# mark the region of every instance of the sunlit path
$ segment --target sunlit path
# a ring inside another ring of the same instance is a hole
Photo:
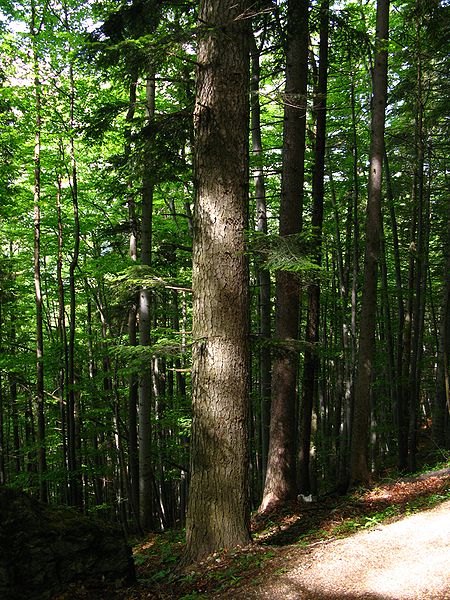
[[[394,523],[367,530],[350,537],[313,548],[307,553],[300,551],[296,559],[294,552],[286,565],[286,572],[277,576],[272,575],[271,580],[253,588],[247,587],[234,596],[229,593],[229,597],[246,599],[261,598],[290,600],[297,599],[308,600],[355,599],[364,598],[384,600],[448,600],[450,596],[450,502],[446,502],[435,509],[411,516]]]

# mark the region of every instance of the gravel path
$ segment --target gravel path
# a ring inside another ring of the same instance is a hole
[[[287,557],[281,573],[263,577],[256,585],[248,585],[234,591],[228,590],[226,595],[216,597],[237,600],[267,599],[274,600],[347,600],[364,598],[375,600],[450,600],[450,500],[434,509],[410,516],[390,524],[378,526],[341,540],[337,540],[305,550],[293,550]]]

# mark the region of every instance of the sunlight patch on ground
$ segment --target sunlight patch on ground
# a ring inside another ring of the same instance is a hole
[[[398,541],[398,545],[393,548],[389,561],[381,569],[377,568],[368,572],[365,582],[365,586],[372,591],[392,599],[404,597],[417,598],[419,593],[425,599],[429,591],[429,582],[434,581],[447,576],[450,596],[450,511],[427,523],[426,530],[414,533],[408,520],[397,523],[395,528]]]
[[[397,522],[369,530],[343,540],[338,540],[326,545],[288,574],[289,584],[286,597],[294,590],[306,590],[327,598],[350,597],[354,598],[365,597],[401,600],[422,600],[430,598],[450,598],[450,503],[446,502],[437,509],[414,515]]]

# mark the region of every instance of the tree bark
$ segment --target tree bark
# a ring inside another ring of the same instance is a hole
[[[139,465],[138,442],[138,421],[139,385],[137,372],[133,372],[129,378],[128,408],[127,412],[128,420],[128,462],[132,509],[138,522],[139,520]],[[132,182],[130,177],[129,185],[130,191],[128,198],[128,213],[130,228],[129,253],[130,259],[136,264],[138,255],[137,243],[138,235],[135,200],[132,190]],[[137,73],[132,71],[129,92],[129,106],[126,116],[126,141],[124,153],[127,160],[131,157],[131,122],[134,116],[137,97]],[[130,346],[137,347],[137,325],[138,297],[134,295],[128,315],[128,339]]]
[[[78,400],[76,396],[75,351],[76,325],[76,281],[75,274],[78,264],[80,245],[80,229],[78,199],[78,181],[74,139],[71,135],[70,144],[71,178],[70,183],[74,221],[73,238],[74,247],[69,269],[69,333],[68,356],[68,442],[70,499],[73,505],[81,507],[83,503],[82,492],[82,478],[80,469],[81,461],[80,451],[82,446],[79,437],[79,423],[77,423],[79,416]],[[75,88],[72,64],[69,68],[70,82],[70,130],[74,131],[74,114]]]
[[[153,494],[152,447],[151,409],[152,399],[152,375],[151,358],[147,353],[143,359],[139,376],[138,395],[138,414],[139,476],[139,511],[140,527],[145,531],[153,528]],[[153,200],[154,185],[150,173],[151,167],[148,149],[144,151],[146,161],[142,195],[141,246],[141,265],[150,267],[151,263],[152,231]],[[139,295],[139,345],[145,348],[151,345],[151,289],[147,286],[143,286]],[[146,83],[146,101],[147,119],[150,124],[153,119],[155,110],[155,80],[154,75],[148,75]],[[146,144],[150,143],[147,139]]]
[[[320,316],[320,283],[313,283],[308,288],[308,309],[306,331],[306,347],[304,357],[303,388],[303,401],[300,413],[299,483],[299,491],[306,496],[311,492],[310,465],[311,423],[314,404],[318,389],[319,359],[317,349],[319,338]],[[328,44],[329,2],[326,0],[321,3],[319,58],[319,71],[314,110],[317,116],[316,127],[315,154],[312,183],[313,208],[312,217],[312,252],[315,263],[320,267],[322,260],[322,228],[323,216],[324,182],[326,128],[326,105],[328,66]]]
[[[13,447],[14,465],[14,470],[16,474],[20,474],[24,461],[21,452],[21,445],[18,412],[19,414],[17,398],[17,373],[13,370],[8,373],[8,378],[10,401],[10,410],[12,426]],[[13,306],[10,317],[10,340],[11,356],[13,360],[16,353],[17,340],[16,329],[16,324],[15,307]],[[10,253],[12,254],[12,249]]]
[[[66,394],[68,387],[67,383],[68,373],[68,359],[67,336],[65,321],[65,294],[63,278],[63,231],[61,201],[61,177],[58,176],[57,209],[58,231],[57,277],[58,289],[58,331],[60,347],[59,358],[60,358],[59,381],[59,403],[61,426],[62,465],[64,473],[64,484],[61,496],[66,504],[69,498],[69,489],[67,475],[68,466],[67,435]]]
[[[295,498],[297,493],[296,482],[296,412],[298,357],[297,341],[299,332],[300,285],[296,274],[278,270],[276,277],[276,310],[275,337],[280,343],[273,365],[272,374],[272,392],[270,434],[267,471],[262,501],[258,511],[263,512],[276,505]],[[283,140],[283,157],[279,236],[298,235],[302,227],[306,116],[306,105],[308,62],[308,0],[289,0],[288,5],[288,23],[286,57],[286,74]]]
[[[385,111],[387,92],[387,47],[389,20],[389,0],[378,0],[377,5],[376,40],[377,45],[373,78],[373,84],[370,165],[367,206],[366,210],[364,283],[361,307],[359,348],[358,353],[357,373],[355,385],[355,401],[350,463],[350,484],[365,483],[370,479],[368,468],[368,439],[370,412],[370,400],[372,369],[374,354],[377,299],[377,272],[381,235],[381,203],[382,169],[384,145]]]
[[[192,386],[193,416],[191,447],[191,476],[186,527],[187,546],[184,560],[188,563],[196,561],[221,548],[247,544],[250,540],[248,491],[249,349],[248,344],[249,322],[248,273],[245,239],[248,195],[249,35],[246,14],[247,3],[243,0],[201,0],[198,25],[204,28],[199,39],[196,102],[194,116],[195,138],[195,173],[197,181],[197,196],[194,219],[193,274],[193,353]]]
[[[416,27],[417,61],[417,72],[416,91],[417,97],[415,131],[415,146],[414,195],[417,223],[417,237],[413,255],[415,262],[414,272],[415,276],[412,307],[411,320],[411,351],[409,375],[408,425],[408,470],[413,473],[416,469],[418,407],[420,390],[420,360],[423,330],[423,304],[425,300],[426,270],[424,266],[426,236],[424,178],[425,145],[424,118],[424,98],[423,83],[421,25],[417,22]]]
[[[386,151],[384,159],[386,178],[386,184],[387,200],[389,208],[393,244],[397,301],[397,311],[398,327],[397,348],[395,358],[395,418],[397,431],[398,445],[398,466],[400,470],[405,470],[407,466],[407,410],[404,392],[404,385],[402,385],[403,351],[405,316],[405,310],[403,292],[399,241],[397,221],[395,210],[394,197],[392,189],[389,165],[389,161]]]
[[[444,262],[446,277],[442,292],[437,362],[436,383],[433,407],[433,427],[432,425],[433,438],[437,446],[441,448],[446,447],[450,447],[450,395],[449,372],[450,342],[450,278],[448,275],[450,272],[450,204],[448,210],[448,219],[446,237],[443,244],[445,256]]]
[[[6,482],[5,455],[5,447],[4,424],[4,409],[3,386],[3,371],[0,369],[0,485],[4,485]],[[3,346],[2,342],[3,336],[3,293],[0,288],[0,353],[3,353]]]
[[[270,415],[271,373],[271,354],[269,344],[271,336],[271,282],[269,270],[257,265],[256,272],[258,287],[259,332],[260,338],[259,363],[260,428],[261,450],[261,475],[264,481],[266,472],[269,437]],[[250,41],[251,45],[251,130],[253,157],[258,162],[253,174],[255,190],[256,210],[256,231],[267,235],[267,212],[265,182],[264,173],[262,165],[263,155],[261,128],[260,87],[260,56],[253,31]]]
[[[44,394],[44,358],[43,335],[43,304],[41,284],[40,251],[41,215],[40,213],[41,193],[41,89],[39,67],[39,60],[37,48],[37,40],[38,32],[36,22],[36,6],[34,0],[31,5],[31,30],[33,53],[34,87],[35,99],[35,129],[34,152],[34,278],[36,313],[36,372],[37,376],[36,385],[37,438],[37,449],[39,484],[39,496],[42,501],[47,501],[47,483],[45,479],[47,467],[46,462],[45,435]]]

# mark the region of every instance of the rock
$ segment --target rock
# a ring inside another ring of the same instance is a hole
[[[74,510],[66,507],[57,508],[45,505],[16,490],[0,487],[0,599],[5,600],[48,600],[58,592],[62,592],[72,583],[79,581],[87,584],[112,581],[130,582],[134,580],[134,566],[130,550],[120,529],[109,524],[86,517]]]

